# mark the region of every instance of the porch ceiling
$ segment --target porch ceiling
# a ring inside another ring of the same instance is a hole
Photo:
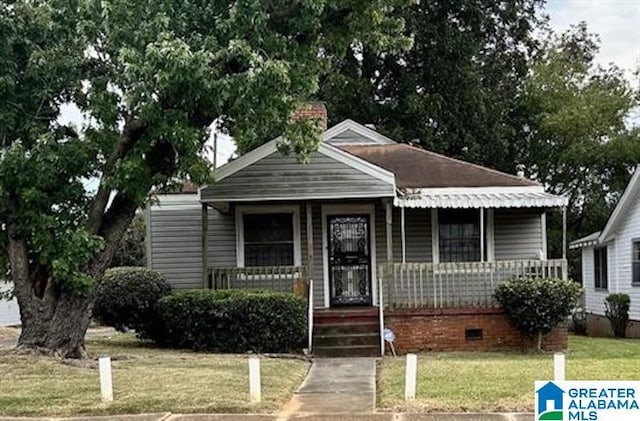
[[[562,207],[568,205],[568,198],[547,193],[540,187],[522,187],[518,188],[466,188],[402,189],[394,202],[394,206],[410,208],[541,208]]]

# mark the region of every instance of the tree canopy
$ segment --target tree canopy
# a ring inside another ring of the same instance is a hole
[[[351,47],[339,64],[339,72],[328,74],[321,82],[321,94],[328,104],[331,118],[335,121],[350,118],[366,123],[374,123],[377,129],[399,141],[417,143],[430,150],[510,172],[514,172],[521,148],[521,82],[528,72],[530,58],[538,43],[533,31],[543,23],[535,8],[544,2],[537,0],[436,0],[416,2],[397,11],[406,22],[405,35],[414,39],[413,48],[393,53]]]
[[[250,0],[225,1],[119,0],[14,0],[0,2],[0,189],[2,222],[0,229],[0,259],[8,261],[24,324],[19,345],[54,350],[68,357],[83,354],[83,338],[92,304],[95,281],[101,278],[137,208],[144,204],[150,193],[187,179],[200,184],[209,178],[209,165],[202,157],[211,123],[216,119],[236,140],[241,151],[252,149],[276,133],[287,133],[287,143],[281,147],[304,157],[319,141],[311,121],[290,121],[293,108],[316,93],[319,79],[351,44],[377,49],[394,49],[408,46],[408,39],[402,36],[403,20],[392,13],[401,0],[280,0],[272,1]],[[62,124],[58,118],[62,104],[75,103],[87,119],[83,127]],[[96,191],[85,189],[87,179],[99,179]]]

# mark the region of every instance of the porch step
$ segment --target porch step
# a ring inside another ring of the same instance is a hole
[[[352,322],[344,321],[336,323],[326,323],[318,324],[314,323],[314,339],[316,336],[329,335],[369,334],[379,334],[379,322],[377,321],[362,321]]]
[[[379,315],[379,310],[375,307],[366,307],[364,308],[342,309],[320,309],[314,311],[314,325],[333,324],[345,323],[350,324],[360,322],[377,322]]]
[[[315,340],[314,343],[316,347],[334,347],[338,346],[365,345],[379,346],[380,340],[380,336],[375,332],[369,332],[365,333],[332,334],[314,335]]]
[[[318,357],[378,356],[380,347],[379,313],[377,307],[358,307],[356,308],[320,309],[314,310],[313,354]]]
[[[313,353],[317,357],[375,357],[380,355],[380,345],[345,345],[343,346],[322,346],[314,347]]]

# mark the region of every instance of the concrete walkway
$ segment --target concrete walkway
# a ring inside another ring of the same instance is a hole
[[[315,360],[306,378],[290,402],[285,407],[282,415],[319,414],[344,413],[355,414],[372,414],[375,409],[376,389],[376,358],[323,358]]]
[[[463,414],[423,414],[401,413],[337,414],[302,414],[287,416],[278,415],[244,414],[181,414],[159,413],[157,414],[125,415],[116,415],[96,417],[54,418],[26,418],[0,417],[0,421],[534,421],[534,414],[475,414],[471,413]]]

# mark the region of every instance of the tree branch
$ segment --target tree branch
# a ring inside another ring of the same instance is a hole
[[[124,157],[143,136],[147,128],[145,124],[139,120],[135,119],[127,122],[123,130],[123,133],[113,153],[106,162],[103,168],[100,184],[88,217],[88,229],[90,233],[94,234],[98,233],[102,224],[104,213],[108,203],[111,192],[111,190],[108,186],[108,180],[112,175],[118,161]]]

